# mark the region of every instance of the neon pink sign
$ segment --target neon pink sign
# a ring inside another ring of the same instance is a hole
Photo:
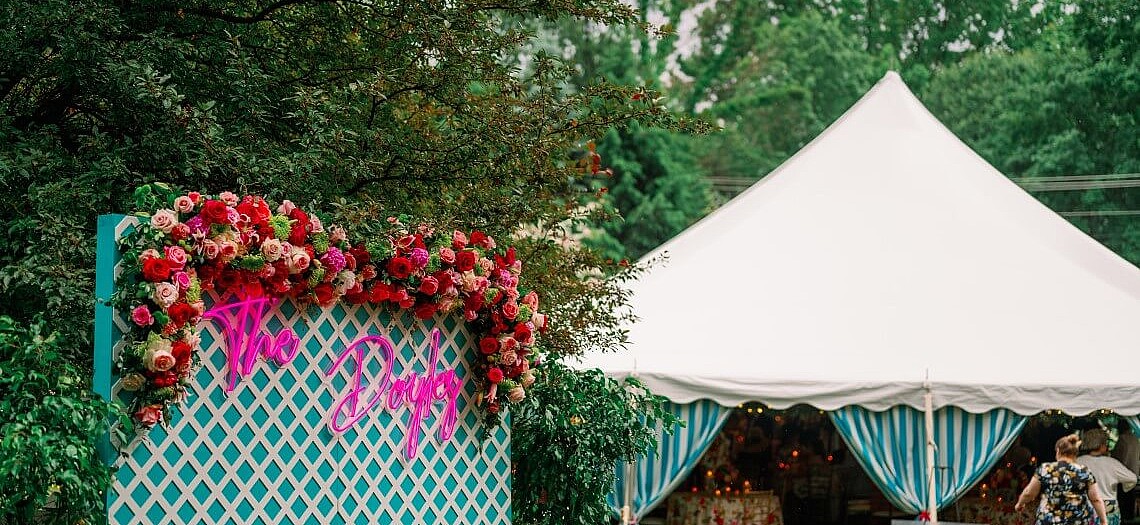
[[[454,369],[438,370],[440,331],[433,328],[430,339],[430,355],[423,374],[408,370],[402,377],[395,377],[395,348],[387,337],[379,335],[366,335],[349,344],[324,374],[329,377],[351,357],[355,366],[349,386],[328,414],[328,428],[335,434],[341,434],[364,417],[375,406],[382,404],[389,410],[396,410],[406,404],[412,406],[407,418],[405,454],[408,458],[416,457],[423,432],[423,421],[431,414],[433,405],[438,401],[446,401],[440,418],[437,436],[442,442],[451,439],[457,422],[457,400],[463,385]],[[212,308],[202,318],[219,323],[226,346],[228,370],[226,392],[232,392],[239,380],[250,375],[259,356],[285,366],[298,355],[300,340],[292,329],[284,328],[272,336],[264,332],[262,318],[279,300],[268,298],[253,298]],[[373,345],[377,346],[385,366],[378,383],[366,384],[363,372],[367,349]]]
[[[335,433],[343,432],[366,415],[368,411],[385,400],[384,405],[390,410],[395,410],[405,403],[413,406],[407,417],[405,455],[412,459],[418,454],[418,446],[423,432],[422,423],[429,413],[435,401],[446,401],[437,434],[439,441],[446,441],[452,437],[457,420],[457,401],[462,385],[454,369],[448,369],[438,373],[440,331],[434,328],[431,333],[431,352],[423,377],[413,371],[406,372],[403,377],[393,379],[395,358],[392,344],[386,337],[373,335],[363,337],[348,346],[336,361],[326,372],[326,376],[330,376],[351,356],[356,363],[350,390],[343,395],[329,414],[328,427]],[[362,381],[365,355],[365,346],[369,344],[376,344],[379,348],[385,366],[379,383],[373,386],[365,386]]]
[[[273,337],[263,333],[262,320],[266,311],[277,303],[278,299],[260,298],[253,298],[215,307],[204,314],[203,318],[217,322],[222,329],[227,351],[228,377],[226,391],[232,392],[240,378],[250,375],[258,357],[263,355],[267,360],[272,359],[280,365],[288,364],[295,358],[299,350],[299,339],[291,329],[286,328]]]

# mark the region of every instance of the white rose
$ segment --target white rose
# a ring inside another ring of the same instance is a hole
[[[169,233],[178,223],[177,215],[173,210],[165,209],[160,209],[151,216],[150,225],[154,228],[164,232]]]
[[[156,284],[153,296],[155,302],[164,308],[167,308],[177,301],[179,293],[177,285],[167,282],[161,282]]]
[[[261,251],[266,261],[271,262],[277,261],[279,259],[285,254],[285,248],[282,242],[277,239],[269,239],[261,244]]]

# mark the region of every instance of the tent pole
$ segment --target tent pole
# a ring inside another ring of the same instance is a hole
[[[623,506],[621,512],[621,525],[630,525],[635,523],[633,512],[632,503],[635,479],[634,478],[634,464],[628,461],[625,465],[625,472],[623,488]]]
[[[931,525],[938,525],[937,509],[937,498],[935,480],[935,451],[933,397],[932,390],[928,379],[924,386],[926,391],[924,397],[927,475],[928,493],[927,511]]]

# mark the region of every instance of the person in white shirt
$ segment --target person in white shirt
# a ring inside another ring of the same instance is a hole
[[[1140,475],[1140,443],[1134,433],[1128,421],[1121,418],[1118,425],[1119,437],[1111,455],[1134,473]],[[1135,507],[1136,491],[1123,491],[1117,496],[1122,516],[1122,521],[1132,521],[1135,517]]]
[[[1108,444],[1107,433],[1101,429],[1095,429],[1082,432],[1081,449],[1087,452],[1077,458],[1077,464],[1082,465],[1090,471],[1096,481],[1106,508],[1107,525],[1121,525],[1121,514],[1117,502],[1116,485],[1121,484],[1124,491],[1129,491],[1136,485],[1137,476],[1120,462],[1108,455]]]

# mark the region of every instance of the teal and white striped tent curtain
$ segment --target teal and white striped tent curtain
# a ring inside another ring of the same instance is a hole
[[[659,426],[657,432],[661,436],[656,456],[652,454],[639,460],[634,467],[634,480],[632,510],[640,518],[644,516],[673,491],[692,470],[719,432],[731,410],[708,400],[703,400],[687,404],[667,403],[667,409],[687,425],[682,428],[677,428],[672,435],[664,434]],[[614,491],[607,498],[611,507],[618,513],[624,504],[626,485],[626,464],[620,461],[617,466],[617,478]]]
[[[1140,436],[1140,415],[1135,415],[1126,417],[1126,421],[1127,420],[1132,430],[1134,435]]]
[[[831,419],[861,465],[885,496],[900,510],[917,514],[927,508],[928,492],[924,412],[907,406],[898,406],[883,412],[873,412],[857,406],[848,406],[830,413]],[[972,414],[955,407],[945,407],[934,412],[935,456],[935,487],[938,507],[942,508],[956,500],[976,483],[1006,451],[1025,425],[1027,418],[1007,410],[999,409],[981,414]]]

